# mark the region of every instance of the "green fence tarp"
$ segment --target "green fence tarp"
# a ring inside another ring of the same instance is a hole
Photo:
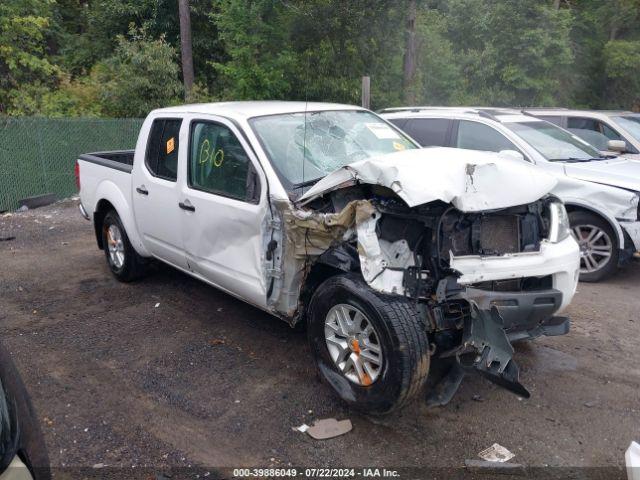
[[[0,211],[16,209],[19,199],[42,194],[53,193],[61,199],[77,194],[74,173],[74,164],[79,155],[83,153],[110,150],[134,149],[143,119],[48,118],[32,117],[2,117],[0,121]]]

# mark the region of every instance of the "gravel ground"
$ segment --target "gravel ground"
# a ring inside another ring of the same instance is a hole
[[[115,477],[167,478],[157,474],[171,470],[190,476],[220,476],[222,467],[402,467],[457,468],[497,441],[517,455],[512,461],[531,467],[550,467],[539,472],[624,478],[624,452],[632,439],[640,440],[640,378],[638,342],[640,335],[640,265],[637,261],[608,282],[582,285],[568,313],[573,320],[569,336],[542,339],[516,347],[522,382],[533,394],[525,401],[478,377],[467,377],[457,395],[448,406],[430,410],[420,401],[389,417],[371,418],[355,413],[336,400],[316,376],[304,335],[272,317],[170,268],[159,266],[146,280],[133,284],[119,284],[109,273],[102,252],[97,249],[91,225],[80,217],[73,201],[26,212],[0,216],[0,237],[16,237],[0,243],[0,338],[10,350],[28,386],[43,427],[56,478],[79,478],[78,468],[114,473]],[[321,443],[291,428],[326,416],[353,420],[353,432]],[[405,478],[422,476],[426,470],[406,470]]]

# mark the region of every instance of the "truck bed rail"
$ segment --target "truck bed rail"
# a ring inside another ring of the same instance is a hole
[[[79,159],[85,161],[101,165],[106,167],[111,168],[128,173],[132,171],[134,155],[134,150],[119,150],[117,151],[109,151],[89,153],[80,155]]]

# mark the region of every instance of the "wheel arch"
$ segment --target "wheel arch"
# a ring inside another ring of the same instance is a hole
[[[608,223],[613,230],[616,236],[616,241],[619,249],[624,249],[624,233],[621,227],[614,217],[589,205],[580,202],[570,201],[565,201],[565,206],[568,213],[579,211],[581,211],[595,215],[601,218]]]
[[[97,204],[95,210],[93,214],[93,222],[98,248],[102,250],[104,249],[104,245],[102,235],[102,230],[105,216],[109,211],[113,210],[117,212],[115,208],[112,203],[105,199],[101,199]]]
[[[98,187],[96,191],[96,198],[99,199],[96,203],[93,214],[94,227],[98,243],[99,248],[103,248],[101,237],[102,223],[107,212],[112,208],[117,213],[125,229],[131,244],[138,254],[144,257],[149,257],[150,255],[146,249],[138,232],[133,214],[131,201],[126,199],[121,190],[114,182],[106,180],[102,182]]]
[[[356,249],[345,244],[334,247],[323,253],[311,266],[301,286],[298,312],[291,321],[292,326],[307,321],[307,310],[314,292],[320,284],[334,276],[350,272],[360,274],[360,266],[357,251]]]

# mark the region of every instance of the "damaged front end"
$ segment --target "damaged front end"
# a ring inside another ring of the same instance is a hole
[[[390,295],[398,295],[411,299],[426,325],[432,359],[451,368],[429,395],[429,404],[445,404],[451,399],[464,375],[473,371],[523,397],[530,396],[519,380],[519,369],[514,360],[511,342],[543,335],[560,335],[569,332],[569,318],[555,316],[571,301],[578,279],[579,254],[577,244],[570,236],[565,208],[557,198],[548,194],[557,180],[532,168],[469,151],[444,149],[431,149],[393,154],[393,162],[386,158],[364,160],[335,171],[316,184],[294,204],[284,200],[274,205],[282,225],[281,240],[272,258],[278,258],[280,274],[269,289],[269,307],[294,324],[303,320],[312,292],[326,277],[342,272],[358,272],[372,289]]]
[[[450,370],[429,394],[428,402],[433,405],[444,405],[451,399],[465,374],[475,372],[526,399],[530,393],[519,383],[519,369],[513,358],[514,351],[510,341],[542,335],[557,335],[569,332],[568,318],[554,316],[563,303],[563,293],[554,287],[553,267],[536,271],[534,276],[525,276],[513,269],[499,278],[472,283],[462,282],[465,273],[452,268],[458,258],[501,259],[536,258],[547,245],[552,226],[550,204],[557,200],[550,196],[526,205],[485,211],[463,212],[449,204],[437,200],[411,208],[390,189],[377,185],[357,185],[334,191],[309,203],[303,208],[288,208],[283,201],[278,210],[282,216],[285,240],[281,252],[283,273],[272,290],[270,301],[273,308],[295,323],[303,319],[306,299],[315,285],[313,278],[317,271],[359,272],[371,288],[384,293],[411,297],[426,322],[433,358],[450,365]]]

